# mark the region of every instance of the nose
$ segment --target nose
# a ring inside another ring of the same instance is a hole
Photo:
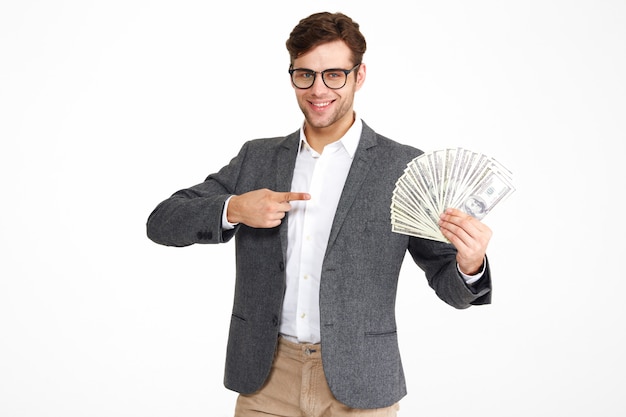
[[[325,92],[328,88],[323,81],[323,78],[321,73],[316,75],[313,85],[310,88],[314,94]]]

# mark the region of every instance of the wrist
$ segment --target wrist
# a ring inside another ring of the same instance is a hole
[[[223,223],[225,223],[232,227],[239,223],[237,220],[236,211],[237,197],[236,195],[232,195],[225,201],[224,206]]]
[[[468,262],[459,262],[457,259],[457,266],[460,272],[468,276],[472,276],[476,275],[480,273],[484,270],[484,258],[479,262],[474,262],[470,263]]]

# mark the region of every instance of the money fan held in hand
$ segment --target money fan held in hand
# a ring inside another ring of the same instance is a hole
[[[392,196],[391,211],[392,232],[434,240],[448,242],[439,229],[438,222],[440,213],[450,207],[459,209],[480,220],[515,190],[512,184],[510,172],[494,159],[482,154],[460,148],[451,148],[422,154],[409,162],[402,176],[398,179]]]

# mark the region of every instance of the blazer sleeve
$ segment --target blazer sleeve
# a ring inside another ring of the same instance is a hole
[[[170,197],[158,204],[149,216],[147,222],[147,236],[156,243],[168,246],[187,246],[197,243],[221,243],[229,241],[235,234],[239,227],[231,230],[222,230],[222,216],[225,202],[229,196],[235,194],[236,185],[247,150],[247,142],[237,156],[218,172],[210,175],[201,183],[186,189],[179,190]]]
[[[471,285],[466,284],[457,269],[456,254],[457,252],[453,245],[431,240],[411,237],[409,243],[409,252],[416,263],[424,272],[430,286],[441,300],[454,307],[460,309],[468,308],[472,305],[490,304],[492,291],[490,270],[488,260],[486,262],[484,273],[480,280]]]

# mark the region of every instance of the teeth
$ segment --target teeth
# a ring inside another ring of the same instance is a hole
[[[314,106],[319,107],[325,107],[329,105],[330,103],[331,102],[327,102],[323,103],[312,103]]]

